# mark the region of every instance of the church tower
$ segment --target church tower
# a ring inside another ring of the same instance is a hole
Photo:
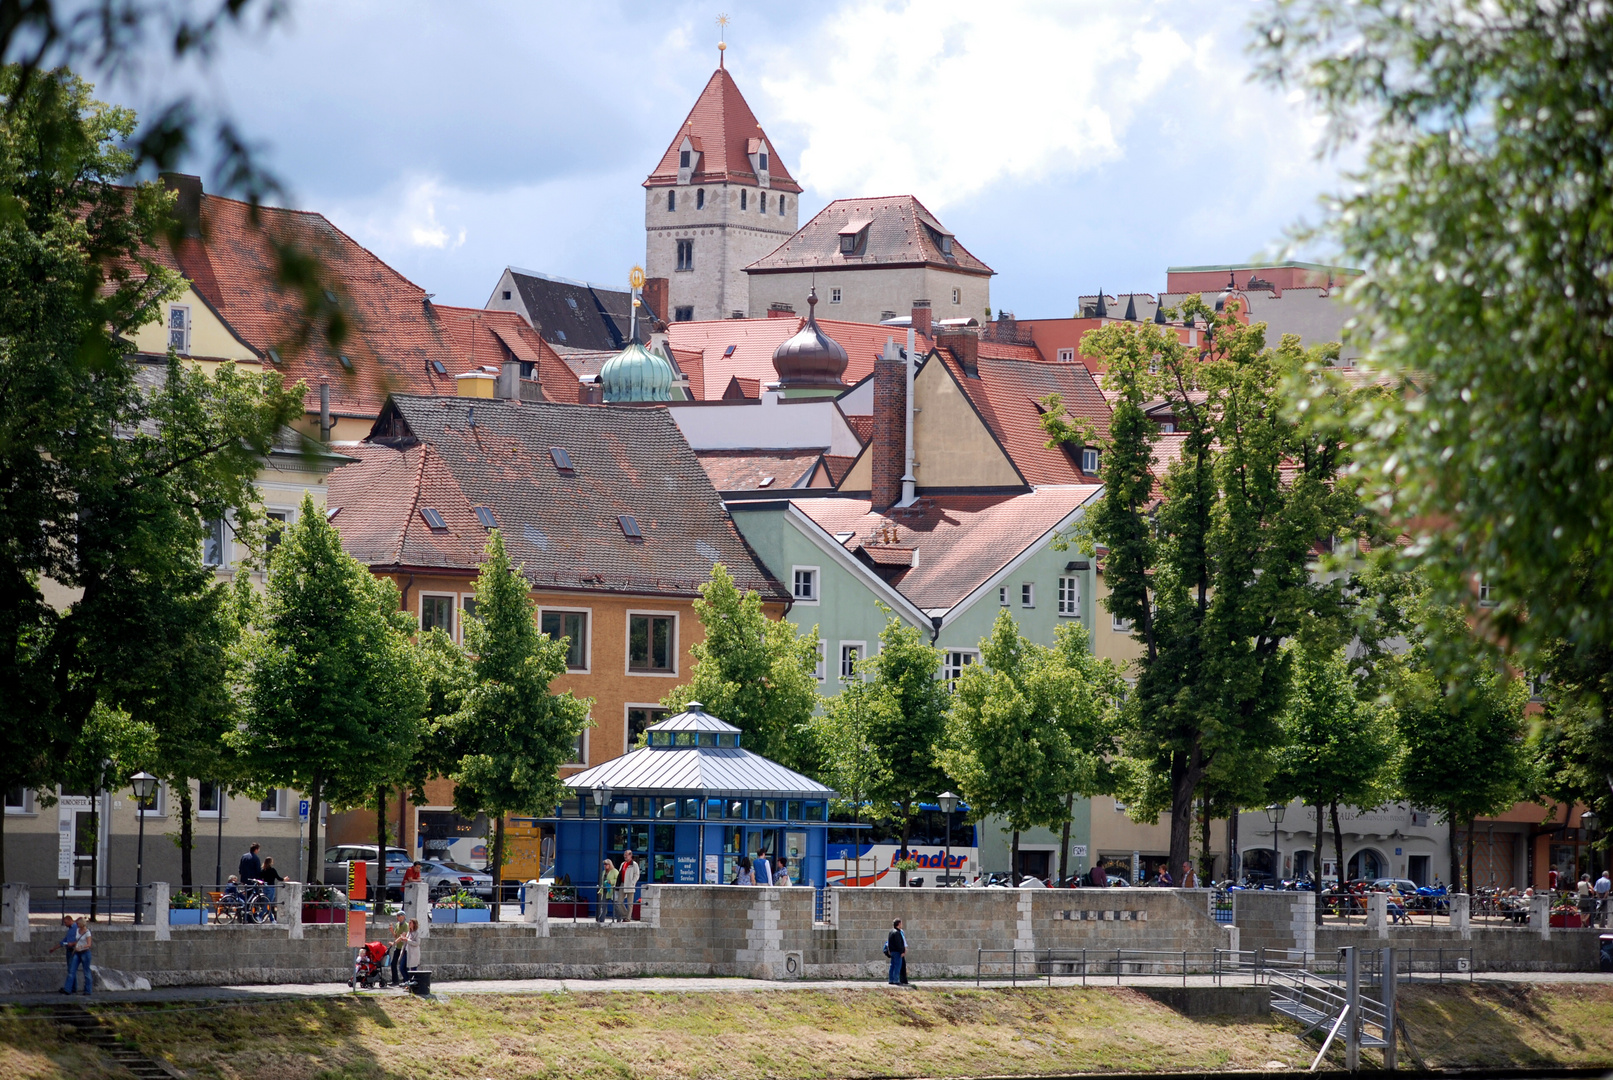
[[[800,188],[786,169],[721,60],[658,164],[645,181],[646,276],[667,279],[666,314],[671,322],[766,315],[749,311],[749,283],[743,267],[774,251],[798,230]]]

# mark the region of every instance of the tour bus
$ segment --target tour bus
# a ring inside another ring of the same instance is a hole
[[[900,886],[902,873],[894,866],[900,859],[902,829],[897,819],[869,822],[867,810],[855,822],[849,809],[832,809],[827,839],[826,878],[830,886]],[[946,817],[935,803],[920,804],[911,816],[908,838],[908,858],[918,865],[906,875],[908,887],[936,887],[948,882],[953,886],[968,884],[980,871],[976,826],[966,821],[967,808],[961,805],[951,814],[950,847]]]

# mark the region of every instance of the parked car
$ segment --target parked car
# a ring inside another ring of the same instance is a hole
[[[429,894],[433,899],[461,890],[491,901],[494,881],[489,874],[457,862],[429,860],[419,860],[414,864],[419,868],[422,880],[427,884]]]
[[[1381,891],[1396,892],[1403,896],[1416,896],[1419,887],[1412,881],[1408,879],[1381,878],[1373,881],[1370,887],[1374,891]]]
[[[374,845],[342,845],[327,848],[325,853],[324,874],[325,884],[345,889],[348,881],[349,863],[353,861],[367,862],[367,883],[372,889],[377,883],[376,867],[378,848]],[[388,897],[401,895],[402,877],[412,860],[408,852],[402,848],[388,847],[386,851],[385,889]]]

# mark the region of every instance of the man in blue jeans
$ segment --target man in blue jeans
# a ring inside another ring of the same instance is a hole
[[[92,958],[93,936],[84,919],[80,917],[76,922],[77,935],[70,956],[67,980],[62,991],[65,994],[72,994],[76,987],[78,970],[82,968],[84,975],[84,996],[91,996],[93,989],[93,979]]]
[[[893,929],[888,936],[886,950],[890,958],[889,981],[890,985],[902,985],[905,981],[905,956],[907,945],[901,919],[893,921]]]

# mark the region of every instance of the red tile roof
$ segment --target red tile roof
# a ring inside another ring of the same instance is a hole
[[[805,323],[805,318],[734,319],[671,323],[667,329],[669,343],[676,350],[700,353],[702,360],[704,394],[697,394],[698,400],[709,400],[720,396],[734,376],[766,385],[780,379],[772,363],[773,354],[780,344],[797,333]],[[905,329],[819,318],[818,327],[848,352],[848,366],[842,377],[848,388],[872,373],[875,358],[880,354],[888,338],[905,345]]]
[[[393,396],[367,442],[341,448],[361,460],[331,473],[326,504],[341,509],[333,519],[349,552],[371,567],[476,570],[487,535],[472,508],[491,508],[513,558],[536,587],[693,597],[716,561],[725,564],[741,586],[776,601],[787,597],[740,536],[706,474],[665,409]],[[550,447],[567,449],[574,472],[562,475],[551,458]],[[633,514],[643,535],[641,542],[627,539],[618,518]],[[418,512],[426,506],[439,512],[447,528],[433,531]]]
[[[954,607],[1023,551],[1037,543],[1100,490],[1096,484],[1044,487],[1018,495],[922,497],[913,507],[876,513],[865,498],[800,499],[792,504],[829,534],[853,533],[842,545],[854,553],[862,550],[869,561],[879,564],[892,585],[919,608],[934,610]]]
[[[690,179],[692,183],[759,183],[748,155],[756,140],[767,138],[729,72],[720,67],[713,74],[657,165],[644,182],[645,187],[669,186],[677,184],[679,170],[679,151],[685,135],[689,135],[699,156]],[[767,139],[771,152],[768,164],[769,187],[798,194],[802,190],[785,167],[776,145]]]
[[[822,455],[818,448],[708,450],[697,451],[696,456],[710,477],[713,487],[720,492],[785,489],[808,485]]]
[[[840,269],[922,265],[987,276],[995,273],[953,238],[949,254],[942,249],[943,238],[952,236],[913,195],[884,197],[843,199],[832,202],[776,250],[745,267],[746,273],[797,272],[808,269]],[[867,226],[867,236],[854,255],[841,253],[841,233]]]
[[[517,312],[436,305],[431,307],[441,326],[454,362],[449,372],[470,370],[485,365],[500,365],[510,359],[533,365],[533,377],[537,378],[549,400],[571,403],[577,399],[577,378],[548,343]]]

